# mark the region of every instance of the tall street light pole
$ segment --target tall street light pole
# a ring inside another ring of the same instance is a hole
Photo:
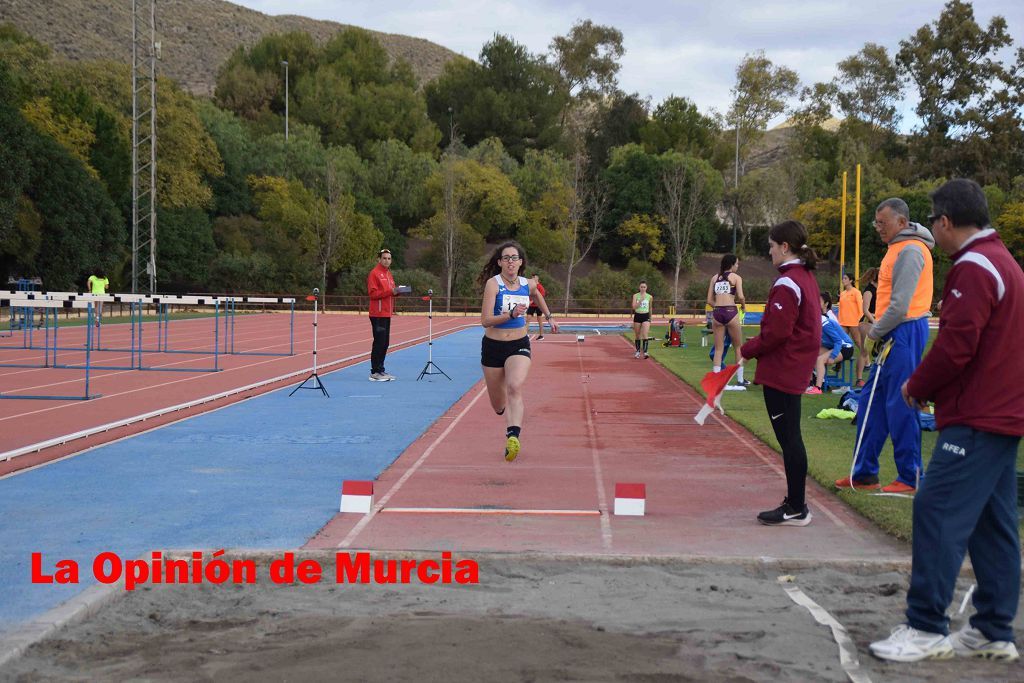
[[[288,140],[289,134],[288,118],[289,112],[289,89],[288,66],[288,60],[282,60],[281,63],[283,65],[285,74],[285,139]]]

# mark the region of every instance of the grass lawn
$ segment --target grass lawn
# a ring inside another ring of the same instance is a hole
[[[837,492],[832,483],[850,472],[856,430],[849,420],[822,420],[814,417],[821,409],[838,407],[839,394],[826,393],[819,396],[804,396],[802,403],[802,419],[801,430],[808,454],[809,476],[886,531],[901,539],[909,539],[911,535],[912,500],[908,499],[871,495],[865,492],[844,490]],[[700,379],[712,368],[708,353],[710,348],[700,346],[700,328],[688,325],[685,332],[686,348],[665,348],[660,341],[666,332],[666,326],[652,326],[650,335],[657,339],[650,344],[650,355],[700,393]],[[760,386],[752,385],[747,392],[726,392],[722,402],[727,415],[775,450],[781,452],[766,412]],[[896,472],[891,445],[888,441],[880,457],[880,480],[884,485],[896,478]],[[937,439],[937,432],[922,432],[922,451],[926,467]],[[757,361],[748,361],[744,370],[746,378],[753,380]],[[745,326],[744,334],[748,338],[758,333],[758,326]],[[1018,470],[1024,469],[1024,447],[1018,450]],[[785,495],[785,485],[778,481],[779,500]],[[731,351],[727,362],[735,362]],[[626,334],[632,341],[632,331]],[[933,329],[930,340],[937,334]]]

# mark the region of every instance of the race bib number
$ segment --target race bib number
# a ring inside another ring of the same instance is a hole
[[[518,305],[529,306],[529,296],[520,295],[504,294],[502,301],[502,311],[511,311]]]
[[[728,281],[722,280],[724,281],[719,281],[714,284],[714,292],[716,295],[723,294],[731,294],[731,285]]]

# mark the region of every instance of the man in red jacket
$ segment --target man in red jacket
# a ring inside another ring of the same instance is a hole
[[[373,337],[369,381],[391,381],[396,378],[385,371],[384,362],[389,345],[391,317],[394,311],[394,299],[400,292],[400,288],[396,287],[390,268],[392,261],[392,255],[389,249],[381,249],[379,253],[379,263],[370,272],[367,279],[367,285],[370,302],[369,313]]]
[[[911,408],[933,399],[939,436],[926,475],[913,503],[913,560],[905,622],[887,639],[870,645],[875,656],[899,662],[962,655],[1011,661],[1018,658],[1012,626],[1020,594],[1021,571],[1016,492],[1016,456],[1024,425],[1024,366],[1019,359],[1019,348],[1024,336],[1024,273],[990,225],[986,198],[977,182],[956,178],[932,194],[933,212],[929,218],[936,242],[954,261],[945,282],[938,337],[926,357],[901,390]],[[949,636],[947,612],[965,553],[969,551],[978,586],[973,599],[976,612],[966,627]]]

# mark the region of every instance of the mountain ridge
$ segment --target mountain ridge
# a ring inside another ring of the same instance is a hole
[[[339,32],[355,26],[294,15],[269,15],[222,0],[161,0],[157,5],[157,39],[161,44],[161,58],[157,73],[174,80],[184,89],[196,95],[211,96],[214,92],[217,71],[239,45],[251,46],[267,35],[298,30],[307,32],[320,44]],[[58,54],[73,60],[110,59],[125,63],[131,62],[131,0],[56,0],[44,3],[37,0],[4,0],[0,5],[0,23],[10,22],[20,30],[52,48]],[[368,31],[376,37],[392,59],[406,59],[421,85],[438,76],[446,63],[458,55],[449,49],[426,40],[409,36]]]

